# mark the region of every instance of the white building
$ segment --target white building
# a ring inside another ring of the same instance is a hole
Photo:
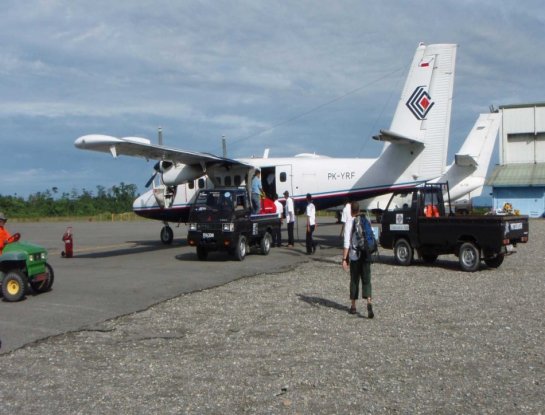
[[[500,208],[507,202],[511,203],[514,209],[532,217],[540,217],[545,215],[545,103],[538,103],[534,104],[508,105],[499,107],[502,114],[502,123],[500,128],[499,163],[485,184],[492,186],[493,208]]]

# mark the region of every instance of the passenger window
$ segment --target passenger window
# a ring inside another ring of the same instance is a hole
[[[198,178],[198,187],[199,189],[203,189],[205,187],[205,183],[204,179],[200,178],[199,180]]]
[[[280,182],[286,182],[287,178],[287,174],[285,172],[281,172],[279,178],[280,178]]]
[[[241,183],[241,179],[240,175],[235,175],[234,178],[234,182],[235,186],[239,187]]]
[[[188,188],[190,189],[194,189],[195,185],[195,182],[194,181],[190,181],[189,183],[188,181]]]
[[[231,176],[227,176],[224,178],[224,182],[225,186],[231,186]]]
[[[216,181],[218,185],[221,185],[221,177],[216,177]]]

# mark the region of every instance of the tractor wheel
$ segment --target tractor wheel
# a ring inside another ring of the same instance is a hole
[[[480,260],[480,251],[474,243],[470,242],[465,242],[460,246],[459,253],[459,262],[462,270],[468,272],[473,272],[477,270],[479,266]]]
[[[46,263],[46,272],[48,275],[48,277],[42,281],[30,281],[30,285],[32,289],[35,293],[41,293],[46,292],[50,290],[53,284],[54,280],[54,273],[52,268],[50,264]]]
[[[161,230],[160,234],[160,238],[163,244],[168,245],[172,244],[173,238],[173,231],[171,227],[169,226],[164,226]]]
[[[9,271],[5,276],[2,282],[2,294],[5,300],[9,302],[14,302],[22,300],[25,296],[27,289],[27,279],[25,275],[18,271]]]
[[[266,232],[260,242],[260,248],[262,255],[267,255],[270,253],[272,240],[270,233]]]
[[[394,256],[396,261],[398,265],[406,266],[410,265],[413,258],[413,249],[410,244],[406,239],[402,238],[397,240],[394,247]]]

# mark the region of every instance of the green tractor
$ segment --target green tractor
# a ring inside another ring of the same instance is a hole
[[[25,241],[19,241],[21,235],[17,233],[10,237],[0,254],[0,274],[1,290],[4,300],[10,302],[19,301],[23,299],[30,288],[35,293],[42,293],[50,290],[53,284],[54,278],[54,273],[52,267],[46,262],[47,258],[47,251],[41,246]]]

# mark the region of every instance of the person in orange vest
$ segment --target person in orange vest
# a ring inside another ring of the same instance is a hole
[[[11,236],[11,234],[5,229],[5,225],[7,221],[7,219],[4,213],[0,212],[0,255],[7,241]]]
[[[426,217],[440,217],[438,209],[436,205],[428,204],[425,208],[425,212],[424,212]]]

